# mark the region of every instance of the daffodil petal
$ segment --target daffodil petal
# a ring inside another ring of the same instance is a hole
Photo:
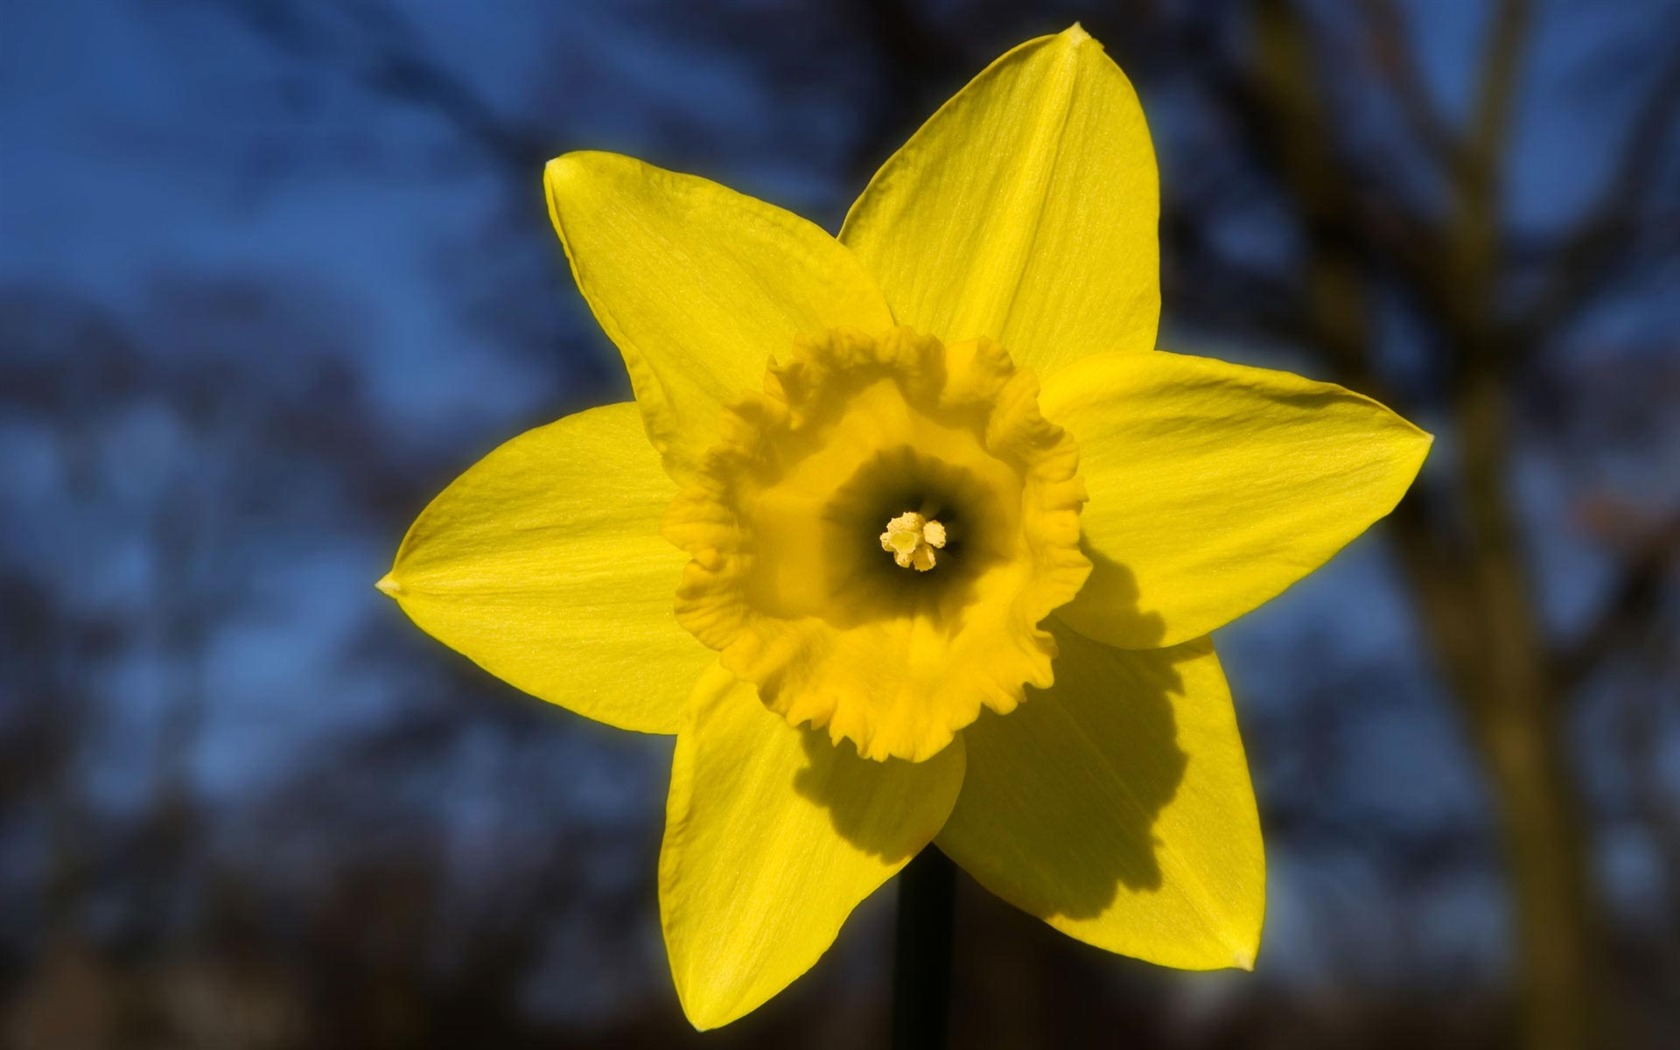
[[[785,357],[797,336],[813,336],[843,325],[874,333],[891,325],[891,316],[879,291],[851,253],[822,229],[792,214],[699,177],[669,172],[621,155],[577,151],[550,161],[544,177],[551,217],[571,261],[575,279],[598,321],[622,353],[651,439],[674,477],[686,478],[702,452],[717,441],[719,409],[745,392],[761,388],[767,364]]]
[[[661,916],[673,977],[686,1014],[698,1029],[716,1028],[750,1012],[809,969],[830,945],[850,912],[931,840],[951,810],[963,777],[963,749],[960,739],[925,763],[863,760],[848,743],[835,747],[823,732],[795,728],[760,703],[752,686],[715,667],[701,678],[690,702],[690,720],[678,734],[660,865]]]
[[[960,797],[936,844],[990,891],[1081,941],[1153,963],[1187,969],[1250,968],[1257,950],[1264,911],[1264,861],[1255,803],[1227,686],[1210,642],[1203,639],[1169,650],[1123,651],[1082,637],[1052,620],[1061,649],[1053,688],[1035,693],[1007,717],[984,717],[965,732],[969,763]]]
[[[419,515],[400,547],[392,573],[379,582],[419,627],[504,680],[550,702],[616,727],[648,732],[675,733],[690,687],[716,656],[675,623],[672,604],[685,557],[660,537],[660,519],[676,490],[647,443],[634,405],[620,404],[591,409],[521,435],[496,449],[458,478]]]
[[[1075,436],[1089,498],[1082,517],[1085,549],[1095,568],[1078,597],[1056,615],[1092,638],[1130,649],[1172,645],[1201,636],[1265,602],[1319,566],[1395,506],[1420,469],[1433,439],[1379,403],[1340,387],[1281,372],[1162,352],[1148,355],[1108,354],[1085,358],[1044,385],[1040,403],[1045,416]]]
[[[1155,160],[1141,106],[1129,81],[1090,36],[1076,25],[1061,34],[1030,40],[1002,56],[944,105],[878,172],[853,206],[839,235],[878,280],[898,322],[951,341],[985,336],[1000,342],[1019,363],[1046,377],[1068,362],[1098,351],[1146,351],[1154,347],[1159,311],[1158,190]]]

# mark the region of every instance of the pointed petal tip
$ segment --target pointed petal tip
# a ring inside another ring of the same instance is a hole
[[[402,593],[402,588],[392,574],[388,573],[375,583],[376,589],[389,597],[395,598]]]
[[[740,1018],[744,1013],[729,1014],[715,1011],[711,1013],[697,1012],[690,1010],[686,1002],[682,1002],[684,1015],[696,1032],[709,1032],[723,1027]]]
[[[1255,958],[1254,953],[1245,951],[1234,953],[1232,960],[1233,966],[1246,972],[1251,972],[1254,970]]]
[[[594,150],[573,150],[550,159],[544,166],[543,181],[552,201],[556,191],[576,186],[579,179],[587,176],[592,164],[599,170],[599,162],[612,160],[616,155]]]
[[[544,186],[552,189],[555,185],[563,184],[576,174],[579,167],[576,152],[569,152],[551,159],[544,164],[543,178]]]
[[[1087,41],[1094,41],[1093,37],[1086,31],[1081,23],[1077,21],[1060,34],[1068,43],[1076,46]]]
[[[1408,422],[1414,432],[1413,454],[1417,458],[1413,470],[1413,479],[1422,471],[1432,452],[1436,439],[1434,434]]]

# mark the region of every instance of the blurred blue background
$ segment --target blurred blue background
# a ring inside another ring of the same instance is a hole
[[[1680,247],[1680,3],[1421,0],[1049,3],[960,0],[133,2],[10,0],[0,5],[0,1044],[24,1047],[878,1046],[886,1036],[891,893],[869,901],[815,971],[747,1021],[702,1038],[682,1022],[659,943],[653,879],[670,743],[601,729],[508,689],[421,635],[372,586],[428,497],[503,438],[582,407],[629,396],[620,365],[575,292],[540,198],[542,161],[571,148],[610,148],[715,179],[835,227],[870,172],[942,99],[1014,42],[1082,20],[1137,82],[1161,156],[1167,347],[1284,367],[1376,394],[1439,436],[1426,476],[1393,518],[1284,597],[1220,633],[1260,798],[1271,872],[1266,937],[1255,974],[1174,974],[1084,948],[963,883],[958,926],[954,1042],[966,1046],[1675,1046],[1680,1036]]]

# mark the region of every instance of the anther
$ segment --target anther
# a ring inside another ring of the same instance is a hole
[[[936,563],[935,550],[945,547],[947,538],[944,526],[936,520],[925,519],[920,513],[910,511],[893,518],[887,524],[886,531],[879,536],[882,549],[892,555],[897,566],[924,572],[932,569]]]

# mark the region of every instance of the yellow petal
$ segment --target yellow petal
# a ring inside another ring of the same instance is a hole
[[[716,442],[720,406],[761,385],[767,363],[787,355],[797,335],[816,335],[839,325],[875,332],[892,324],[884,299],[851,253],[820,228],[788,212],[698,177],[669,172],[614,153],[570,153],[550,162],[544,175],[551,217],[570,258],[575,279],[597,319],[624,357],[649,436],[675,477],[685,477],[702,452]]]
[[[700,1030],[721,1026],[753,1010],[811,967],[830,945],[850,912],[931,840],[951,810],[963,777],[963,751],[960,741],[924,763],[862,760],[850,745],[833,746],[821,732],[797,729],[759,703],[752,687],[715,668],[702,677],[690,702],[690,720],[677,737],[660,869],[661,918],[673,975],[687,1017]]]
[[[1254,797],[1227,687],[1212,646],[1205,638],[1171,650],[1130,651],[1104,646],[1053,622],[1061,649],[1053,688],[1033,694],[1011,715],[983,717],[964,734],[970,764],[958,802],[936,843],[991,892],[1088,944],[1160,964],[1189,969],[1252,967],[1264,913],[1264,863]]]
[[[618,404],[586,411],[524,434],[500,446],[458,478],[421,513],[404,540],[391,573],[379,584],[423,630],[520,689],[588,717],[628,730],[675,733],[689,688],[715,657],[675,623],[672,606],[684,556],[659,536],[660,519],[675,490],[647,443],[634,405]]]
[[[1280,372],[1167,353],[1144,355],[1107,354],[1085,359],[1055,376],[1040,397],[1044,414],[1076,438],[1089,497],[1082,521],[1085,546],[1095,568],[1078,597],[1057,612],[1064,621],[1092,638],[1131,648],[1171,645],[1203,635],[1264,602],[1316,568],[1394,507],[1419,471],[1433,439],[1380,404],[1339,387]]]
[[[1046,377],[1063,364],[1095,352],[1153,349],[1159,312],[1157,168],[1144,117],[1133,87],[1096,41],[1076,26],[1058,35],[1028,41],[1002,56],[947,103],[880,169],[848,214],[840,236],[878,280],[898,322],[950,341],[986,336],[1000,342],[1018,362]]]

